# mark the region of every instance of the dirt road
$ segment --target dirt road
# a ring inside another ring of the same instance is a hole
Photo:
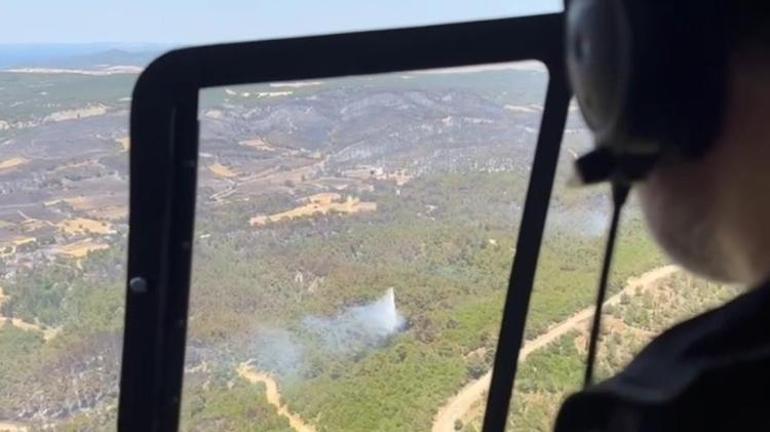
[[[288,419],[291,427],[298,432],[317,432],[314,426],[307,424],[303,419],[289,411],[287,405],[281,403],[281,398],[277,383],[273,377],[268,374],[261,372],[246,362],[239,365],[237,369],[238,375],[252,384],[263,383],[266,388],[266,395],[268,403],[274,406],[278,414]]]
[[[438,411],[433,423],[432,432],[453,432],[455,420],[462,418],[472,405],[486,393],[489,387],[491,379],[491,370],[479,378],[467,384]],[[544,347],[577,327],[583,322],[592,317],[595,308],[593,306],[582,310],[574,315],[551,328],[545,333],[532,340],[526,342],[520,351],[519,362],[523,361],[532,353]],[[639,286],[645,287],[678,271],[679,267],[672,265],[668,265],[650,271],[637,278],[630,278],[622,291],[614,295],[605,301],[604,306],[618,303],[622,294],[627,293]]]

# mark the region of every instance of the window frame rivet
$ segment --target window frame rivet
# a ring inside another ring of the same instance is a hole
[[[142,277],[138,276],[130,279],[129,284],[129,288],[132,293],[137,294],[143,294],[147,292],[148,288],[146,279]]]

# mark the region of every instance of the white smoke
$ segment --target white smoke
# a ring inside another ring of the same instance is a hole
[[[262,330],[252,342],[253,346],[252,351],[252,360],[260,369],[277,373],[284,375],[292,375],[298,372],[303,363],[303,359],[305,354],[305,347],[291,332],[281,329]]]
[[[295,374],[302,369],[306,355],[309,350],[319,350],[333,357],[346,357],[385,345],[391,337],[403,329],[406,322],[403,316],[397,310],[394,290],[390,287],[382,297],[370,303],[349,307],[334,317],[310,316],[304,318],[296,331],[281,329],[262,329],[258,335],[250,340],[248,351],[254,364],[260,369],[286,376]]]
[[[303,320],[303,327],[310,333],[320,338],[326,348],[334,352],[349,352],[382,345],[393,335],[404,327],[405,321],[397,310],[393,288],[389,288],[381,298],[369,304],[351,307],[335,317],[329,318],[313,316],[308,317]]]

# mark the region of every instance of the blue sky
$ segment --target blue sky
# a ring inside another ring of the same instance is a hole
[[[278,37],[447,22],[525,15],[561,10],[562,0],[288,0],[41,0],[0,0],[0,44],[17,43],[46,43],[141,42],[172,44],[192,44],[273,38]]]

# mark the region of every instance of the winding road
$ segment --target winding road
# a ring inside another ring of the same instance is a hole
[[[247,362],[240,364],[236,370],[239,376],[252,384],[263,383],[266,388],[266,395],[268,403],[274,406],[279,415],[287,418],[292,428],[298,432],[317,432],[314,426],[307,423],[299,416],[289,411],[287,405],[281,403],[281,397],[276,380],[269,374],[261,372]]]
[[[434,419],[432,432],[455,432],[454,425],[456,420],[461,419],[474,403],[484,396],[489,387],[491,379],[491,370],[479,378],[467,384],[440,409]],[[525,343],[520,351],[518,361],[522,362],[532,353],[544,347],[577,327],[583,322],[592,317],[595,308],[591,306],[580,311],[574,315],[551,328],[545,333]],[[605,301],[605,306],[619,303],[622,294],[629,293],[637,287],[646,288],[650,285],[679,271],[680,267],[673,265],[667,265],[647,272],[637,278],[629,278],[626,285],[622,290]]]

